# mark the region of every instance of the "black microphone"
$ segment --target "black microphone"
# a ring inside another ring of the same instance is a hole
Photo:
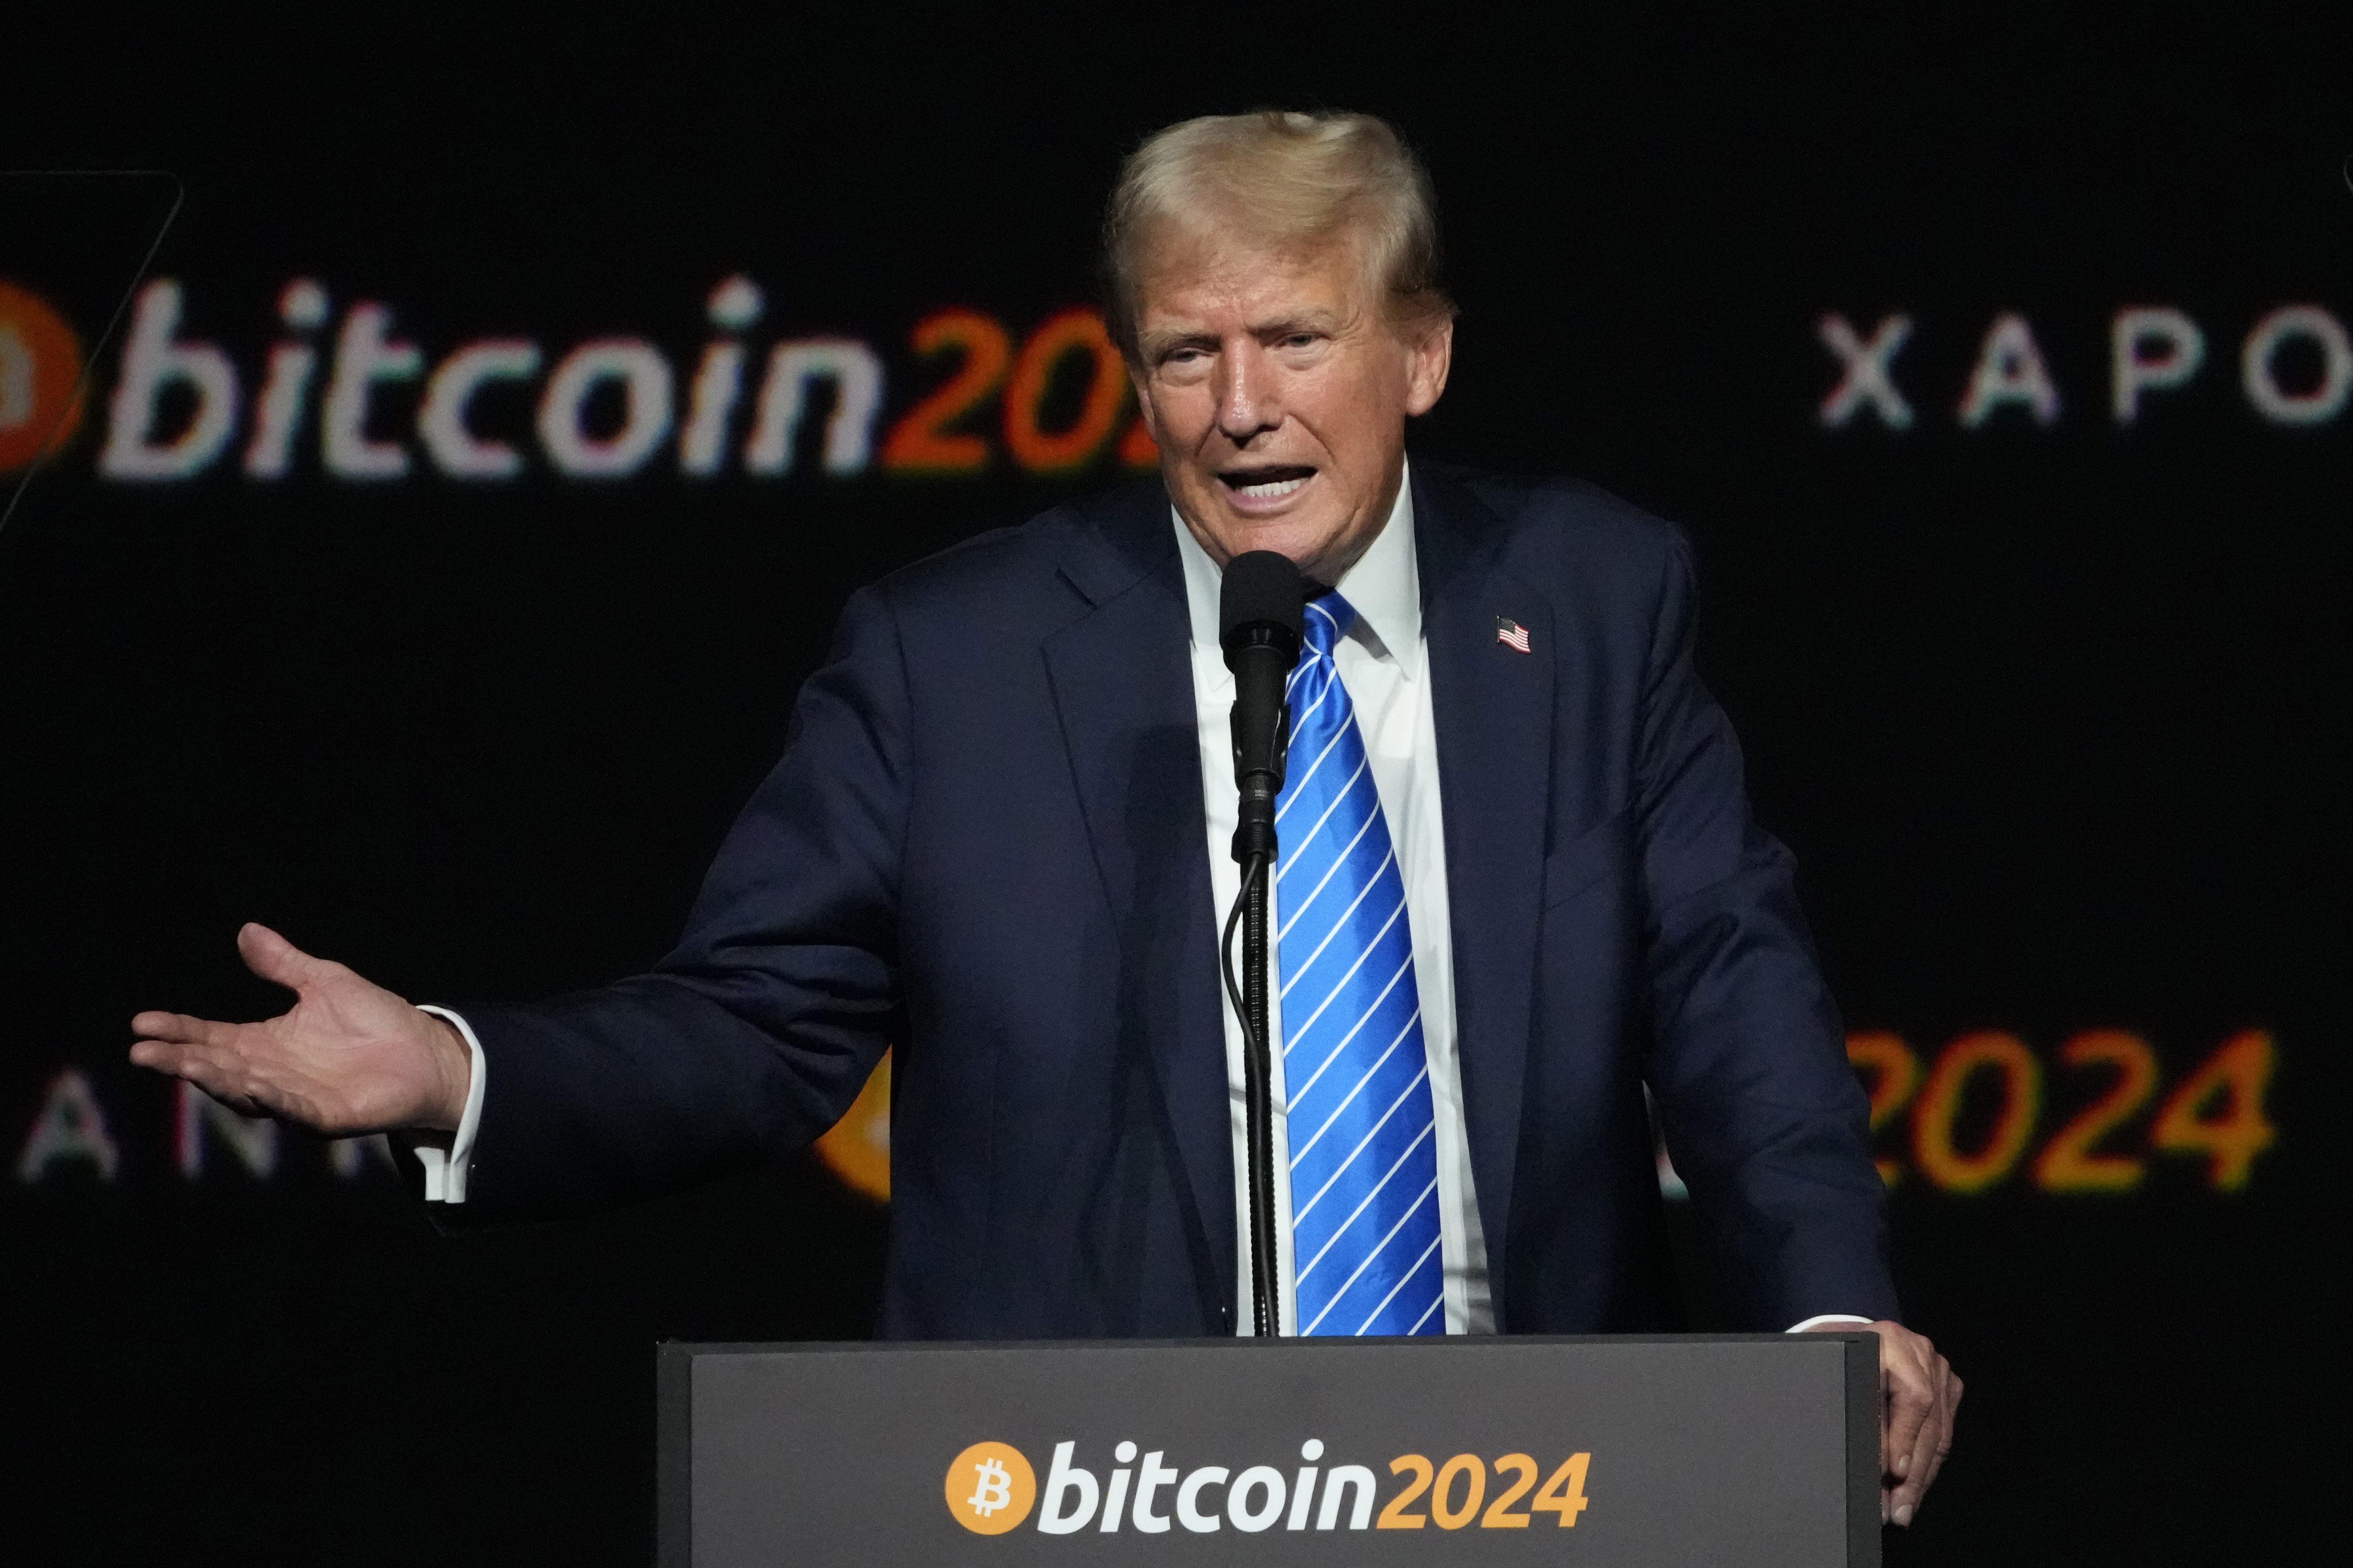
[[[1291,721],[1286,686],[1303,641],[1304,584],[1294,563],[1280,553],[1261,551],[1238,555],[1224,569],[1220,605],[1220,643],[1237,687],[1230,720],[1239,805],[1232,855],[1243,867],[1240,894],[1225,925],[1219,950],[1229,997],[1244,1028],[1249,1234],[1255,1334],[1269,1337],[1280,1333],[1278,1249],[1274,1220],[1271,1097],[1271,1011],[1268,992],[1268,883],[1277,853],[1276,803],[1283,785]],[[1231,957],[1236,927],[1243,933],[1241,975],[1237,980]]]
[[[1230,718],[1236,779],[1240,799],[1232,855],[1246,865],[1253,856],[1275,856],[1274,803],[1283,785],[1291,721],[1285,690],[1302,643],[1304,583],[1294,563],[1279,552],[1259,550],[1237,556],[1225,568],[1221,586],[1219,638],[1227,666],[1235,675],[1236,693]]]

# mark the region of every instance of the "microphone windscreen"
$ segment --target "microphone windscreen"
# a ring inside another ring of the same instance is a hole
[[[1304,583],[1295,564],[1281,552],[1258,550],[1234,557],[1224,569],[1220,597],[1219,634],[1221,646],[1230,648],[1238,633],[1252,627],[1272,627],[1287,632],[1291,646],[1295,647],[1303,633]]]

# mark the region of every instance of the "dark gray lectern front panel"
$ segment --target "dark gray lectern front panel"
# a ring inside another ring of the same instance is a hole
[[[1649,1339],[1107,1342],[1057,1344],[661,1347],[661,1568],[782,1568],[786,1565],[1320,1564],[1741,1564],[1743,1568],[1874,1568],[1878,1562],[1875,1341],[1867,1334]]]

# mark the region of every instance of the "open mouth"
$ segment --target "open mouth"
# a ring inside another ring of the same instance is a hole
[[[1219,475],[1219,480],[1240,499],[1254,501],[1270,501],[1289,495],[1304,485],[1317,471],[1312,467],[1295,466],[1269,466],[1230,470]]]

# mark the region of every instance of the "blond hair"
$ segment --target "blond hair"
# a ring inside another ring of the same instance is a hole
[[[1170,126],[1151,136],[1127,159],[1109,203],[1103,227],[1103,262],[1108,323],[1122,351],[1135,360],[1140,281],[1146,252],[1174,228],[1181,237],[1218,237],[1279,251],[1313,250],[1350,237],[1359,242],[1368,276],[1379,281],[1391,323],[1407,328],[1451,321],[1456,309],[1443,287],[1434,193],[1426,168],[1387,122],[1370,115],[1335,111],[1306,113],[1269,110],[1237,115],[1199,117]]]

